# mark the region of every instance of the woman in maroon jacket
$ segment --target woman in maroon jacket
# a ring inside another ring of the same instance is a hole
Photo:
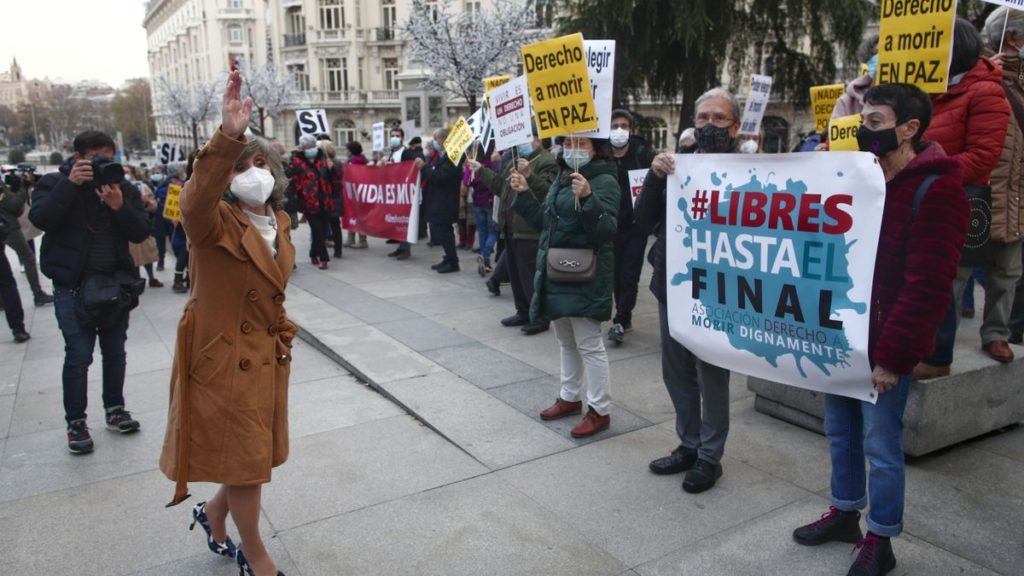
[[[863,123],[857,134],[861,150],[877,155],[887,183],[885,202],[873,280],[869,346],[873,384],[878,396],[874,404],[839,396],[826,396],[825,429],[830,442],[832,507],[820,520],[797,529],[792,536],[801,545],[816,545],[831,541],[856,542],[860,553],[848,575],[883,575],[893,569],[896,562],[889,539],[902,533],[905,480],[902,419],[915,363],[932,351],[934,335],[946,311],[967,227],[968,208],[962,184],[962,164],[947,155],[937,143],[920,141],[930,122],[932,110],[927,94],[912,85],[892,84],[872,88],[865,96]],[[867,508],[868,535],[862,538],[859,510]],[[870,463],[870,474],[865,474],[865,455]]]

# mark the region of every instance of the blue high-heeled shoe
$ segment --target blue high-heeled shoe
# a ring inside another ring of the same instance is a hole
[[[222,556],[234,558],[236,554],[236,547],[228,536],[223,543],[219,543],[214,540],[205,510],[206,501],[197,504],[193,507],[192,514],[193,520],[189,528],[192,531],[197,523],[205,530],[207,537],[207,544],[210,550],[215,553]]]
[[[241,546],[236,548],[236,560],[239,567],[239,576],[255,576],[254,572],[246,560],[242,551]],[[276,576],[285,576],[282,572],[278,571]]]

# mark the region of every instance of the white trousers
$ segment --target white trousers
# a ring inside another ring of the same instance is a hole
[[[561,387],[560,396],[563,400],[573,402],[580,400],[584,377],[586,377],[587,402],[599,415],[607,415],[610,402],[610,370],[600,322],[592,319],[572,317],[553,320],[554,330],[560,346],[561,356]]]

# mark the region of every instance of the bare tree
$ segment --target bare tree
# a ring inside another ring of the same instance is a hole
[[[530,2],[523,0],[493,0],[493,10],[473,12],[456,11],[452,7],[452,0],[432,2],[413,0],[412,12],[404,30],[409,40],[408,46],[413,59],[421,61],[432,73],[424,83],[429,90],[451,94],[466,99],[471,110],[477,109],[477,100],[483,91],[483,78],[494,75],[513,72],[520,57],[520,47],[538,38],[538,33],[531,30],[535,22],[535,12]]]
[[[296,86],[294,78],[284,69],[272,63],[250,69],[243,77],[243,97],[250,97],[253,102],[253,117],[250,122],[250,128],[259,134],[265,136],[265,122],[268,117],[275,117],[282,112],[293,109],[299,102],[300,94]]]
[[[218,80],[180,84],[172,84],[162,77],[158,83],[159,87],[157,98],[157,115],[169,115],[179,124],[192,130],[193,149],[198,149],[199,145],[198,136],[198,128],[200,124],[212,118],[218,109],[222,94],[222,83]]]

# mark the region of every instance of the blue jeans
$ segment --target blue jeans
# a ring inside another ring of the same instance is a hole
[[[975,282],[982,286],[985,286],[985,268],[977,268],[972,271],[971,275],[967,280],[962,299],[961,309],[975,309],[974,288]]]
[[[497,226],[492,219],[492,210],[489,208],[474,207],[474,214],[477,231],[479,237],[480,255],[489,258],[493,253],[494,244],[497,240]]]
[[[102,354],[103,396],[104,407],[108,410],[125,405],[123,393],[126,365],[125,345],[127,336],[129,314],[125,313],[122,320],[110,328],[98,329],[82,326],[75,312],[75,296],[69,288],[55,287],[54,300],[56,318],[65,342],[65,355],[63,367],[63,397],[66,421],[70,422],[86,418],[88,369],[92,362],[95,345],[98,336]]]
[[[831,463],[831,489],[833,506],[844,511],[861,510],[868,506],[867,526],[872,533],[885,537],[896,537],[902,532],[905,488],[905,466],[903,448],[903,417],[912,377],[908,375],[900,378],[896,387],[879,396],[876,404],[828,394],[825,400],[825,432],[830,441]],[[870,465],[870,476],[865,471],[865,455]]]

